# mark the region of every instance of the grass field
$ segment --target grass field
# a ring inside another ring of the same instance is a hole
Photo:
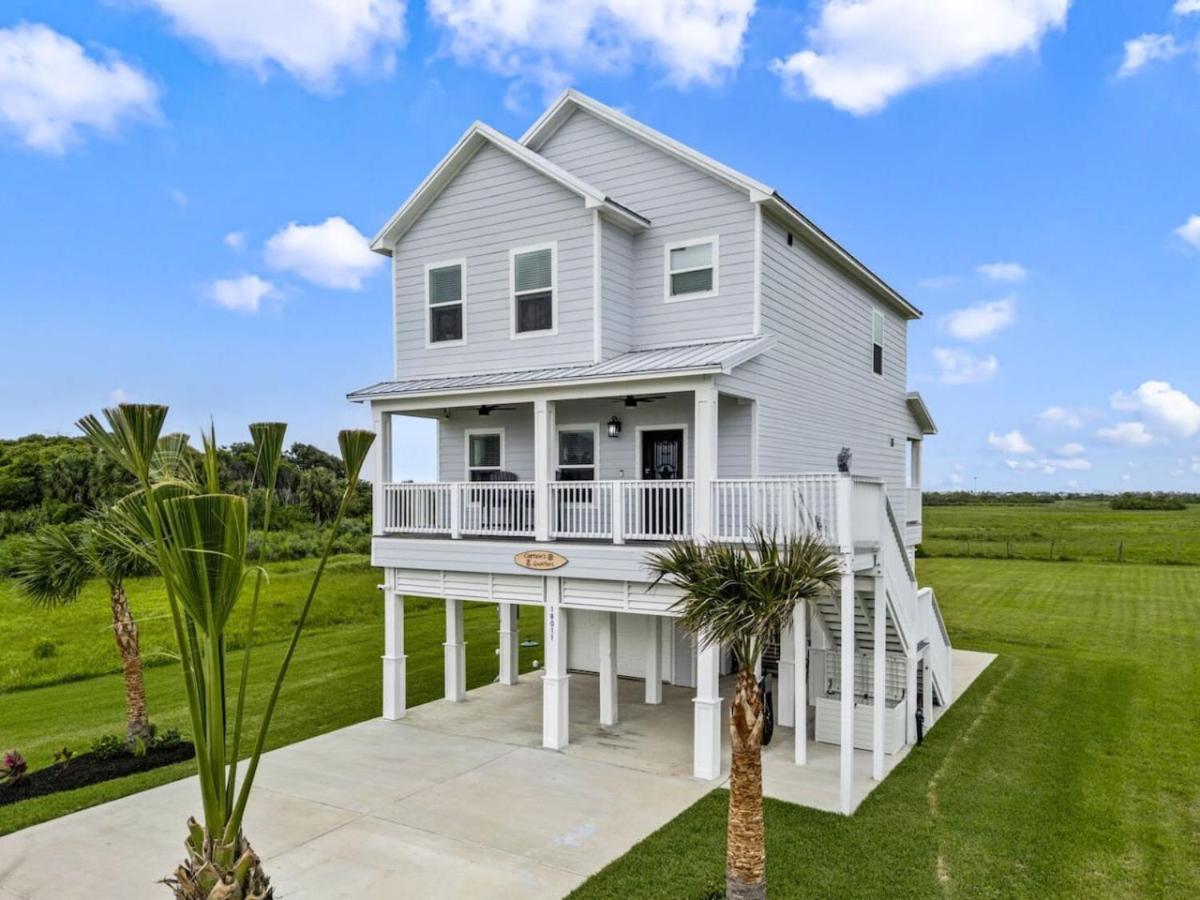
[[[1200,565],[1200,506],[1194,505],[1182,511],[1114,511],[1103,501],[1059,501],[1053,504],[1019,505],[925,506],[923,551],[933,557],[968,557],[1179,564]]]
[[[769,801],[767,805],[768,881],[771,897],[1200,897],[1200,568],[972,560],[921,560],[920,578],[935,587],[955,646],[999,652],[999,658],[941,720],[928,739],[848,818]],[[575,898],[701,898],[723,884],[725,793],[714,792],[579,888]]]
[[[50,763],[55,750],[65,745],[82,752],[100,734],[124,732],[123,695],[119,674],[88,675],[119,670],[102,593],[89,594],[75,606],[51,611],[31,610],[7,583],[0,582],[0,618],[5,636],[0,645],[7,691],[0,693],[0,749],[18,748],[35,769]],[[380,574],[360,558],[342,558],[328,572],[291,669],[270,733],[269,747],[280,746],[377,716],[381,708],[382,598],[377,588]],[[259,612],[264,636],[274,639],[258,648],[252,658],[250,713],[262,710],[281,657],[313,562],[271,566],[275,599]],[[187,762],[94,786],[0,807],[0,834],[192,774],[194,764]],[[411,600],[406,605],[407,686],[410,705],[442,696],[445,616],[442,602]],[[468,604],[464,617],[468,647],[468,687],[489,683],[497,674],[497,619],[494,605]],[[187,729],[187,715],[178,668],[168,663],[146,670],[150,716],[159,726]],[[166,647],[165,598],[147,582],[131,585],[130,596],[148,637]],[[62,651],[50,660],[35,660],[24,637],[26,628],[58,644]],[[522,634],[541,640],[541,618],[532,608],[521,619]],[[526,671],[541,648],[523,648],[521,669]],[[230,655],[230,664],[240,671],[241,653]],[[247,716],[251,729],[259,724],[257,715]]]

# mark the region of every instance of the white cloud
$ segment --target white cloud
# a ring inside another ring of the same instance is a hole
[[[156,117],[159,90],[146,75],[107,50],[90,57],[79,44],[44,25],[24,23],[0,30],[0,126],[11,132],[28,147],[52,154],[61,154],[81,139],[80,131],[85,128],[112,135],[128,119]]]
[[[1193,248],[1200,251],[1200,215],[1193,215],[1182,225],[1173,232]]]
[[[235,231],[226,234],[223,238],[223,243],[228,247],[236,252],[241,252],[245,247],[246,239],[246,235],[244,231]]]
[[[1183,48],[1178,45],[1173,35],[1166,34],[1144,34],[1136,38],[1127,40],[1124,45],[1124,56],[1123,61],[1117,73],[1118,77],[1127,77],[1133,75],[1150,62],[1171,59],[1183,52]]]
[[[1035,449],[1021,433],[1017,428],[1005,434],[999,436],[993,432],[988,435],[988,444],[993,448],[1009,454],[1024,454],[1033,453]]]
[[[110,406],[115,406],[129,402],[130,397],[128,393],[125,389],[118,387],[112,390],[107,398]]]
[[[1028,270],[1018,262],[995,262],[979,265],[976,270],[978,273],[991,280],[1011,282],[1023,282],[1028,276]]]
[[[304,85],[320,92],[334,89],[343,70],[359,74],[392,70],[395,49],[405,38],[405,0],[185,0],[139,0],[162,11],[179,33],[202,42],[224,61],[247,67],[264,79],[272,65],[278,66]]]
[[[172,188],[167,192],[172,201],[181,208],[187,208],[191,200],[185,192],[178,188]]]
[[[1060,470],[1087,471],[1092,468],[1091,461],[1079,458],[1042,458],[1037,460],[1025,459],[1021,460],[1007,459],[1004,463],[1012,470],[1030,471],[1039,470],[1046,474],[1053,474]]]
[[[1076,457],[1047,460],[1047,464],[1053,468],[1080,471],[1086,471],[1092,469],[1092,463],[1088,460]]]
[[[1077,430],[1084,425],[1084,416],[1082,412],[1057,405],[1053,405],[1048,407],[1039,414],[1039,420],[1050,426],[1060,426],[1072,430]]]
[[[1168,382],[1151,380],[1143,383],[1130,395],[1119,391],[1111,397],[1113,409],[1126,412],[1139,412],[1145,417],[1165,430],[1181,437],[1190,437],[1200,432],[1200,405],[1184,392],[1174,388]]]
[[[986,338],[1016,321],[1016,298],[1011,296],[995,301],[978,303],[965,308],[953,311],[944,318],[943,324],[948,332],[959,339],[971,341]]]
[[[891,99],[917,86],[980,67],[992,59],[1037,49],[1044,35],[1051,29],[1064,27],[1070,0],[837,0],[824,0],[818,23],[807,31],[808,48],[771,64],[788,91],[827,100],[835,106],[859,116],[883,110]]]
[[[299,225],[293,222],[270,238],[265,245],[265,259],[273,269],[291,271],[311,282],[325,287],[355,290],[361,289],[363,279],[383,266],[384,259],[370,250],[368,240],[352,225],[342,217],[331,217],[317,225]]]
[[[964,481],[964,476],[957,472],[953,472],[948,476],[949,482],[953,485],[961,485]]]
[[[1173,14],[1183,16],[1196,13],[1200,13],[1200,0],[1177,0],[1173,8]]]
[[[1085,452],[1086,448],[1080,442],[1070,442],[1058,448],[1056,451],[1060,456],[1069,457],[1077,456]]]
[[[960,280],[958,276],[950,275],[922,278],[918,283],[919,287],[927,289],[937,289],[950,286],[956,283]]]
[[[210,287],[210,296],[219,305],[231,310],[248,313],[257,313],[264,299],[276,295],[277,291],[272,283],[251,273],[234,278],[215,280]]]
[[[992,378],[998,370],[998,361],[995,355],[990,354],[985,357],[977,357],[965,350],[958,348],[934,348],[933,354],[941,369],[940,380],[946,384],[966,384],[986,382]]]
[[[429,0],[430,19],[448,32],[448,50],[459,62],[478,64],[517,80],[508,100],[511,106],[518,92],[532,84],[546,94],[560,89],[570,81],[570,74],[580,70],[607,72],[621,71],[643,58],[664,68],[668,80],[677,86],[716,83],[742,63],[743,40],[756,0],[509,0]]]
[[[1100,438],[1111,443],[1127,446],[1145,446],[1153,442],[1154,438],[1143,423],[1134,421],[1126,421],[1112,426],[1099,429],[1096,434]]]

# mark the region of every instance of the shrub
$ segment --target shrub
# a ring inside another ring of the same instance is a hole
[[[1182,511],[1188,507],[1180,496],[1162,493],[1136,493],[1126,492],[1110,500],[1110,507],[1115,510],[1139,510]]]
[[[10,750],[5,752],[0,760],[0,784],[7,785],[15,784],[25,776],[27,769],[27,764],[23,756],[17,750]]]
[[[129,751],[123,738],[111,734],[102,736],[91,743],[91,753],[97,758],[103,760],[113,759],[128,755]]]
[[[33,659],[43,660],[52,658],[57,655],[57,644],[52,640],[44,638],[35,641],[32,651]]]
[[[54,760],[55,764],[64,766],[68,765],[70,761],[74,756],[74,752],[68,747],[65,746],[60,749],[55,751],[54,756]]]

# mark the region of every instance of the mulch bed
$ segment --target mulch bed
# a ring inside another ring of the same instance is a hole
[[[66,764],[57,764],[32,772],[14,784],[0,786],[0,806],[62,791],[75,789],[172,764],[193,758],[195,753],[193,744],[188,741],[172,746],[147,750],[144,756],[125,755],[112,758],[98,758],[92,753],[85,753],[74,757]]]

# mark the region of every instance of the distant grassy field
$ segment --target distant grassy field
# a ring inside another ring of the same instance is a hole
[[[999,652],[1000,657],[940,721],[923,747],[913,751],[850,819],[777,802],[767,802],[768,880],[770,897],[1200,897],[1200,568],[972,560],[921,560],[920,580],[935,587],[955,646]],[[726,793],[711,794],[580,887],[575,898],[701,898],[723,886]]]
[[[1012,505],[925,506],[923,551],[932,557],[969,557],[1179,564],[1200,565],[1200,506],[1194,505],[1182,511],[1116,511],[1101,501],[1060,501],[1052,504]]]
[[[65,745],[80,753],[102,734],[124,731],[122,682],[119,671],[102,592],[97,585],[75,606],[46,612],[29,608],[6,581],[0,580],[0,655],[5,687],[0,693],[0,750],[18,748],[36,769],[52,762],[54,751]],[[383,602],[376,587],[381,577],[361,557],[336,560],[323,584],[283,692],[269,738],[269,747],[280,746],[380,715]],[[253,656],[248,724],[255,729],[289,635],[313,561],[271,566],[275,595],[259,613],[266,642]],[[439,601],[411,599],[406,603],[407,699],[413,706],[443,695],[445,606]],[[85,788],[0,807],[0,834],[192,774],[194,764],[187,762]],[[464,616],[468,649],[468,687],[492,682],[497,673],[497,619],[494,605],[469,603]],[[151,719],[162,727],[189,728],[178,667],[162,652],[158,664],[145,672]],[[165,598],[149,581],[131,585],[130,598],[143,623],[143,649],[168,646]],[[528,608],[521,619],[522,635],[541,640],[541,611]],[[54,641],[60,652],[48,660],[34,659],[31,649],[34,638]],[[541,647],[521,649],[522,671],[527,671]],[[238,670],[242,654],[233,652],[229,663]]]

